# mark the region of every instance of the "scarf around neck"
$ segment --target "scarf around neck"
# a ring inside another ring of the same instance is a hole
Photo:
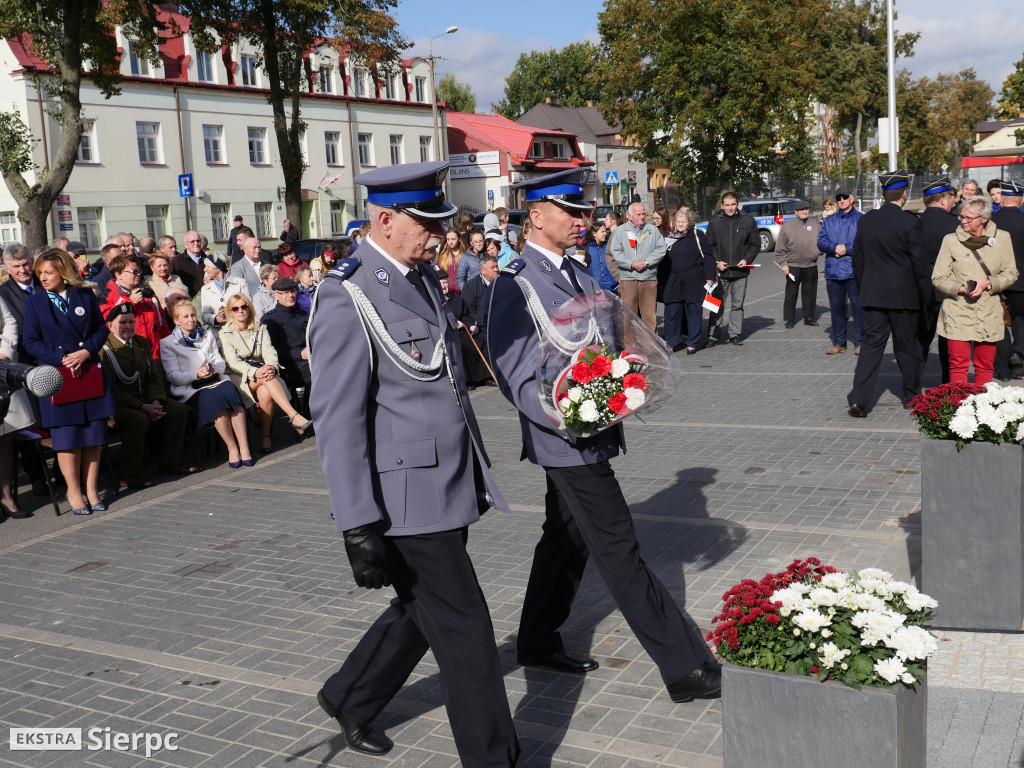
[[[190,334],[186,334],[180,326],[176,326],[172,334],[173,339],[178,343],[189,348],[197,348],[197,343],[202,341],[207,332],[198,324],[195,330]]]

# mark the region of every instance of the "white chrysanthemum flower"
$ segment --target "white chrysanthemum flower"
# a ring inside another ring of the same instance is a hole
[[[885,609],[885,601],[876,595],[865,592],[856,592],[854,596],[854,607],[862,611],[881,611]]]
[[[911,585],[905,582],[895,580],[889,583],[889,589],[892,594],[904,594],[914,587]]]
[[[823,628],[820,633],[822,637],[827,639],[833,635],[833,632],[829,629],[827,628]]]
[[[863,569],[857,572],[858,576],[862,579],[872,579],[887,582],[892,581],[893,577],[890,572],[880,569],[871,567]]]
[[[837,604],[839,599],[838,593],[834,590],[822,587],[812,589],[809,593],[807,598],[812,606],[816,608],[833,606]]]
[[[577,386],[568,389],[566,393],[571,402],[578,403],[582,400],[583,396],[583,391],[581,387]]]
[[[840,649],[835,643],[829,642],[822,645],[821,650],[822,652],[820,658],[822,665],[830,669],[836,664],[841,662],[843,658],[851,654],[851,651],[847,649]]]
[[[885,634],[880,633],[873,629],[867,628],[861,631],[861,645],[867,647],[872,647],[884,642],[886,638]]]
[[[858,583],[859,587],[866,592],[874,594],[884,599],[891,597],[892,593],[890,586],[890,582],[879,579],[871,578],[861,578]]]
[[[929,631],[917,626],[903,626],[892,633],[886,644],[895,651],[897,656],[903,660],[923,660],[935,653],[938,647],[935,637]]]
[[[633,411],[643,406],[646,400],[646,395],[644,391],[638,388],[625,388],[624,393],[626,397],[626,408]]]
[[[610,374],[615,378],[623,378],[630,370],[630,365],[628,361],[619,358],[612,361]]]
[[[931,610],[937,608],[938,602],[930,596],[920,592],[917,588],[912,586],[904,595],[903,598],[908,608],[912,611]]]
[[[790,588],[783,588],[775,591],[769,599],[773,602],[780,602],[783,608],[791,611],[796,610],[801,610],[807,606],[801,593]]]
[[[882,638],[886,638],[903,625],[906,617],[901,614],[886,610],[868,610],[855,613],[851,619],[851,625],[862,630],[862,636],[869,631]]]
[[[1014,439],[1017,442],[1024,442],[1024,423],[1019,425]]]
[[[794,582],[787,588],[797,591],[801,594],[807,595],[814,586],[801,582]]]
[[[581,403],[579,411],[579,417],[586,422],[596,422],[599,418],[599,412],[594,400],[586,400]]]
[[[974,437],[978,427],[978,422],[973,413],[973,409],[961,405],[949,423],[950,430],[959,437],[965,439],[970,439]]]
[[[843,607],[847,608],[856,609],[860,607],[858,598],[862,593],[857,592],[851,585],[838,589],[838,604]]]
[[[826,573],[821,579],[821,586],[836,590],[846,587],[849,583],[849,577],[846,573],[840,572],[834,573]]]
[[[1000,405],[997,409],[998,416],[1008,422],[1017,422],[1024,418],[1024,405],[1014,400],[1008,400]]]
[[[822,628],[830,625],[830,620],[819,611],[813,609],[809,609],[801,612],[793,617],[792,621],[795,625],[808,632],[817,632]]]
[[[876,661],[874,665],[874,670],[882,679],[891,684],[898,682],[907,672],[906,668],[902,662],[897,658],[889,658]]]

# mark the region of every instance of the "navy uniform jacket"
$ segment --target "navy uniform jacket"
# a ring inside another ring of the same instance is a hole
[[[1018,270],[1021,276],[1014,284],[1005,290],[1011,292],[1024,292],[1024,210],[1018,207],[1003,207],[993,214],[991,220],[1001,229],[1009,233]]]
[[[600,463],[613,458],[625,444],[621,423],[592,437],[575,440],[557,429],[541,406],[537,378],[537,359],[540,342],[523,294],[513,275],[514,266],[503,269],[492,285],[487,337],[492,363],[502,392],[518,409],[523,436],[525,457],[540,466],[561,467]],[[552,314],[576,294],[560,267],[527,242],[520,259],[512,263],[525,262],[518,274],[532,284],[544,306]],[[569,259],[581,285],[587,293],[598,289],[598,283],[586,269]]]
[[[298,371],[307,365],[308,361],[302,359],[301,352],[306,346],[306,333],[309,316],[296,304],[289,308],[277,303],[273,308],[264,313],[261,322],[267,330],[282,367],[291,371]]]
[[[422,382],[405,375],[410,370],[393,362],[372,332],[368,342],[351,296],[340,280],[328,276],[319,286],[309,324],[310,360],[312,376],[310,407],[317,430],[317,447],[327,480],[338,532],[383,520],[387,535],[400,536],[456,530],[479,520],[474,462],[479,469],[479,478],[498,510],[509,511],[493,477],[467,392],[456,322],[444,306],[440,285],[431,268],[419,270],[437,305],[429,305],[408,279],[367,241],[354,255],[363,263],[346,279],[365,293],[395,341],[407,355],[414,341],[424,364],[430,361],[437,340],[442,337],[457,387],[456,392],[444,367],[434,381]],[[342,273],[354,257],[348,257],[332,275]]]
[[[924,209],[920,214],[922,229],[920,245],[922,253],[922,263],[928,264],[929,276],[934,269],[935,262],[945,236],[956,231],[958,224],[957,216],[946,212],[941,208],[933,206]],[[935,287],[930,295],[930,303],[939,304],[947,297]]]
[[[461,296],[469,313],[474,319],[473,323],[481,329],[486,327],[489,291],[492,284],[486,285],[481,276],[477,275],[466,282],[462,289]]]
[[[107,339],[108,330],[100,313],[98,301],[91,290],[79,290],[68,285],[68,315],[64,314],[53,305],[45,290],[40,288],[25,301],[25,324],[22,336],[26,349],[41,363],[59,367],[64,355],[85,348],[90,354],[90,362],[100,363],[100,351]],[[102,397],[54,406],[49,398],[39,399],[43,427],[80,425],[113,415],[116,411],[109,381]]]
[[[933,294],[931,271],[921,251],[922,224],[918,216],[902,209],[894,203],[886,202],[878,209],[867,212],[859,220],[852,258],[852,264],[861,306],[899,310],[921,310],[923,300],[929,300]]]

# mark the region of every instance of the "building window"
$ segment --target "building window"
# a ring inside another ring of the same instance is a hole
[[[335,166],[344,164],[341,161],[342,153],[340,132],[335,132],[329,131],[324,133],[325,145],[325,157],[327,165]]]
[[[252,164],[259,165],[267,164],[266,139],[266,129],[249,127],[248,130],[248,146],[250,161]]]
[[[552,158],[557,159],[566,159],[566,148],[564,144],[560,143],[552,143]]]
[[[197,79],[200,82],[214,82],[213,69],[213,57],[210,52],[202,51],[196,51]]]
[[[166,233],[167,206],[151,206],[147,205],[146,210],[147,230],[150,237],[157,240]]]
[[[368,73],[365,69],[359,68],[354,68],[352,77],[353,83],[353,95],[357,97],[366,97],[366,81]]]
[[[385,98],[389,100],[396,100],[398,91],[397,82],[398,75],[394,73],[389,73],[384,76]]]
[[[345,201],[330,201],[330,217],[332,234],[338,235],[344,233],[344,217]]]
[[[333,79],[333,68],[329,66],[321,66],[318,71],[317,78],[318,92],[325,94],[334,94]]]
[[[432,139],[428,136],[419,136],[419,156],[421,162],[433,161],[433,156],[431,144]]]
[[[230,208],[229,204],[212,204],[210,208],[211,210],[211,222],[212,240],[216,242],[222,242],[227,240],[229,233],[229,224]]]
[[[271,238],[274,234],[271,202],[257,202],[255,205],[255,233],[258,238]]]
[[[226,162],[223,150],[223,126],[217,125],[203,125],[203,136],[205,156],[207,164],[220,164]]]
[[[87,250],[99,250],[101,243],[101,231],[102,209],[98,208],[77,208],[77,215],[79,230],[79,238]]]
[[[302,162],[304,167],[309,167],[308,136],[307,130],[303,129],[299,136],[300,151]]]
[[[150,77],[150,69],[149,62],[139,54],[139,43],[136,41],[129,41],[129,52],[130,68],[131,74],[135,76]]]
[[[136,128],[139,163],[146,164],[160,164],[160,146],[159,123],[150,123],[136,122]]]
[[[20,228],[20,224],[15,212],[10,211],[6,212],[0,212],[0,244],[5,245],[14,242],[19,242],[21,238]]]
[[[240,63],[241,77],[243,86],[252,87],[257,87],[256,72],[256,60],[254,56],[250,55],[242,55],[240,58]]]
[[[533,142],[531,151],[530,156],[537,158],[543,157],[543,147],[541,142]]]
[[[360,165],[368,166],[374,165],[373,150],[373,136],[369,133],[358,133],[358,152]]]
[[[426,90],[426,78],[417,76],[415,79],[415,100],[418,102],[423,102],[427,101]]]
[[[95,138],[95,121],[91,119],[82,119],[83,130],[78,149],[77,162],[82,163],[95,163],[99,162],[98,149]]]
[[[399,165],[403,163],[403,137],[400,135],[390,135],[390,156],[392,165]]]

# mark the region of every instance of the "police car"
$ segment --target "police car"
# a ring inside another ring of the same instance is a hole
[[[799,198],[783,197],[774,198],[756,198],[739,201],[739,212],[752,216],[757,224],[761,243],[760,252],[773,251],[781,225],[785,222],[795,217],[795,205]],[[706,232],[708,223],[704,221],[695,225],[700,229]]]

